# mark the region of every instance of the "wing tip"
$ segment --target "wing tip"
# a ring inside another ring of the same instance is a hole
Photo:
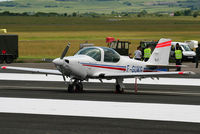
[[[182,71],[177,73],[182,75],[184,74],[191,75],[197,74],[195,72],[189,71]]]

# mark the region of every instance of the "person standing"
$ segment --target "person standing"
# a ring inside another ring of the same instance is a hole
[[[182,51],[180,46],[178,42],[176,45],[175,56],[176,61],[176,65],[182,65]],[[177,70],[175,71],[181,71],[181,67],[177,67]]]
[[[140,46],[138,47],[137,48],[137,49],[134,53],[134,59],[142,61],[141,60],[142,54]]]
[[[145,62],[148,61],[151,55],[151,49],[148,45],[144,50],[144,60]]]
[[[198,44],[198,47],[196,49],[196,60],[195,58],[196,62],[196,68],[198,68],[199,61],[200,55],[200,44]]]

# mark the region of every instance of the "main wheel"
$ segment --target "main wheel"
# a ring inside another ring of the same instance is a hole
[[[121,86],[118,84],[117,83],[115,93],[121,93]]]
[[[78,92],[82,92],[83,90],[83,86],[81,82],[78,82],[76,85],[75,91]]]
[[[73,84],[69,84],[68,89],[69,94],[70,93],[74,92],[74,85]]]

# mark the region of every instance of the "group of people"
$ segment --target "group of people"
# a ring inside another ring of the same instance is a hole
[[[140,60],[144,60],[145,62],[148,61],[149,57],[150,58],[152,51],[150,46],[147,46],[143,51],[143,55],[142,53],[140,45],[138,48],[137,46],[137,50],[134,52],[134,59],[142,61]],[[176,65],[182,65],[182,51],[180,46],[178,42],[176,45],[175,55]],[[177,67],[177,71],[180,71],[181,69],[181,67]]]
[[[146,47],[143,52],[145,54],[142,54],[141,47],[139,47],[141,46],[137,47],[137,49],[134,53],[134,59],[139,60],[144,60],[145,62],[149,60],[147,59],[149,59],[151,55],[151,50],[152,52],[151,47]]]

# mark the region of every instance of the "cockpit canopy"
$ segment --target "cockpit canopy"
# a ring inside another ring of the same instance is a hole
[[[102,47],[87,47],[85,48],[84,48],[80,50],[75,54],[78,55],[86,55],[92,58],[97,61],[111,62],[115,62],[114,63],[119,61],[120,60],[120,56],[117,52],[110,48]]]
[[[97,61],[101,61],[101,50],[95,47],[88,47],[84,48],[78,51],[76,55],[86,55],[96,60]]]

